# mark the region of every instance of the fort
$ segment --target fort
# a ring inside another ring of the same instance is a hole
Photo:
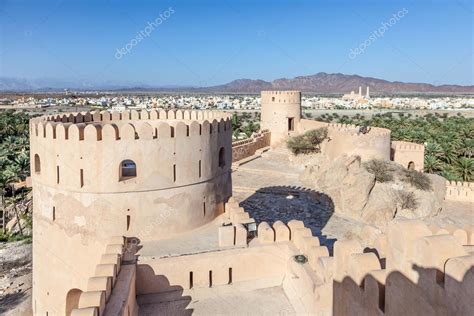
[[[255,159],[265,160],[266,151],[282,156],[286,139],[313,129],[327,128],[328,136],[321,146],[322,154],[333,160],[343,156],[358,156],[363,162],[373,159],[392,160],[405,168],[423,171],[424,145],[392,141],[390,131],[382,128],[327,123],[303,119],[301,115],[301,93],[297,91],[262,91],[261,130],[248,139],[232,143],[231,114],[211,111],[101,111],[38,117],[30,121],[31,170],[34,202],[33,249],[33,314],[38,315],[189,315],[194,311],[201,314],[242,314],[395,315],[469,314],[473,312],[472,295],[474,288],[474,230],[472,226],[444,227],[418,219],[397,218],[389,222],[384,232],[365,242],[342,237],[330,245],[301,220],[256,221],[233,192],[233,177],[240,165]],[[469,183],[445,182],[442,200],[457,203],[472,203],[474,186]],[[292,199],[300,193],[296,188],[285,193],[287,199]],[[363,229],[369,236],[375,229],[367,224]],[[260,178],[259,170],[248,173]],[[275,174],[284,174],[284,170],[273,170]]]

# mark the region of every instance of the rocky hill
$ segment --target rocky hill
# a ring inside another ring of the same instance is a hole
[[[312,75],[294,77],[277,79],[271,82],[257,79],[238,79],[222,85],[203,87],[152,86],[136,83],[132,84],[92,83],[85,87],[83,83],[61,82],[57,80],[35,80],[0,78],[0,91],[61,91],[66,88],[74,90],[89,91],[93,90],[104,91],[155,92],[186,92],[209,93],[259,93],[263,90],[298,90],[308,93],[331,94],[339,94],[348,93],[353,90],[357,91],[361,85],[365,94],[365,87],[369,86],[372,93],[382,94],[413,93],[438,93],[443,94],[474,93],[474,86],[446,85],[435,85],[424,83],[415,83],[395,82],[374,78],[355,75],[348,75],[339,73],[331,74],[322,72]]]
[[[235,80],[227,84],[201,89],[216,92],[227,92],[254,93],[269,89],[282,90],[299,90],[304,92],[319,93],[347,93],[353,90],[358,92],[358,87],[362,86],[365,93],[365,87],[369,86],[371,91],[377,93],[474,93],[474,86],[446,85],[441,85],[437,86],[424,83],[413,83],[395,82],[369,77],[364,77],[357,75],[347,75],[339,73],[331,74],[321,72],[314,75],[302,76],[289,79],[285,78],[278,79],[271,82],[260,80],[243,79]]]

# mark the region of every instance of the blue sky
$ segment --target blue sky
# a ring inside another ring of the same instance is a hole
[[[356,74],[396,81],[461,84],[473,84],[473,6],[470,1],[461,0],[429,1],[319,1],[315,0],[259,1],[202,0],[170,1],[78,0],[44,1],[0,0],[0,77],[39,78],[54,78],[79,82],[142,83],[152,85],[185,85],[202,86],[220,84],[239,78],[271,80],[278,78],[312,74],[319,72]],[[162,23],[118,59],[117,49],[125,47],[149,24],[170,8],[172,12]],[[401,10],[405,10],[405,14],[385,30],[384,35],[371,40],[369,36]],[[364,43],[370,43],[364,50],[355,56],[349,53]]]

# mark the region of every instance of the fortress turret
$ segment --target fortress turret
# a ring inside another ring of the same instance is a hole
[[[152,111],[139,111],[79,113],[35,118],[30,121],[31,162],[34,200],[33,258],[34,274],[33,311],[35,315],[64,315],[66,309],[57,310],[58,302],[64,302],[71,289],[87,289],[87,275],[94,275],[94,270],[111,236],[137,236],[143,243],[167,238],[192,230],[210,222],[223,210],[224,204],[231,195],[231,182],[230,177],[232,156],[231,141],[232,129],[229,114],[217,112],[177,111]]]
[[[261,91],[261,125],[262,129],[268,129],[271,133],[271,144],[274,145],[284,141],[291,134],[298,129],[298,125],[301,119],[301,92],[297,91]]]

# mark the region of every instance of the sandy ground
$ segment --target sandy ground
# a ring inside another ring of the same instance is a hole
[[[144,295],[138,297],[140,315],[144,316],[161,315],[270,315],[296,315],[292,306],[284,291],[281,287],[274,287],[261,289],[243,290],[242,287],[227,286],[198,290],[176,291],[171,293]]]
[[[1,243],[0,246],[0,315],[32,315],[31,296],[32,287],[31,272],[32,268],[31,261],[31,243],[21,242]]]

